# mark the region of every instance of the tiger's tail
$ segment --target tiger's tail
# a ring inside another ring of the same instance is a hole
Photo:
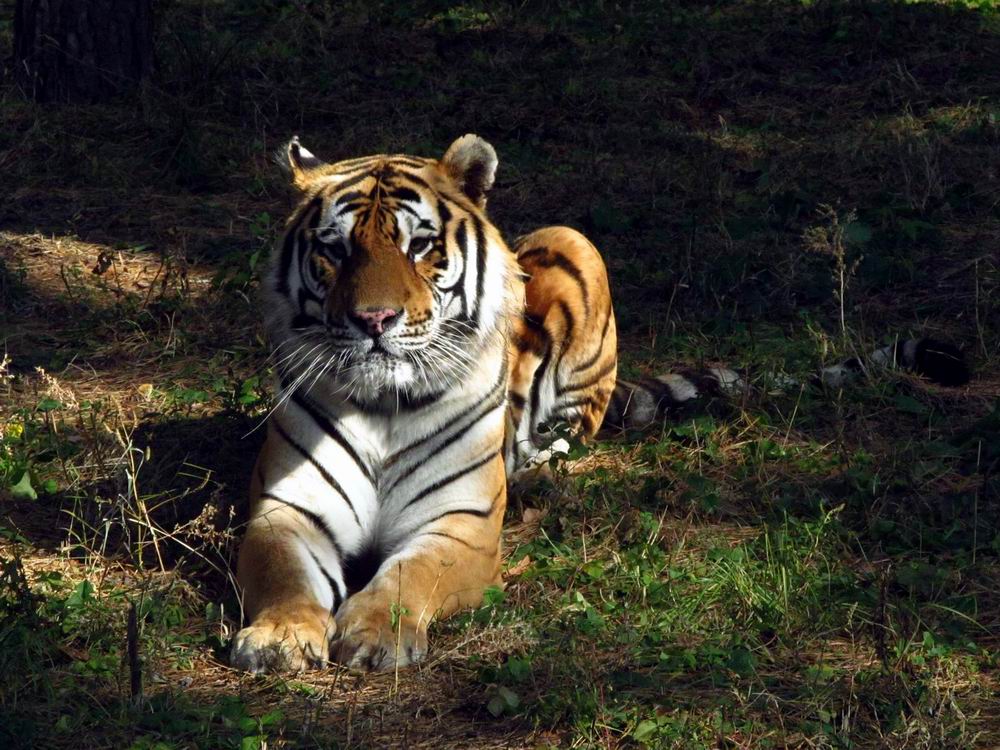
[[[731,396],[746,389],[746,381],[735,371],[722,367],[697,370],[688,369],[653,377],[617,380],[601,425],[601,431],[619,431],[623,429],[641,429],[666,420],[699,399]],[[952,344],[925,337],[898,341],[876,350],[864,358],[854,357],[823,369],[809,380],[814,385],[838,388],[859,377],[863,377],[879,369],[905,369],[944,386],[953,387],[963,385],[969,381],[971,374],[962,351]],[[797,386],[799,382],[792,378],[782,378],[778,384],[785,388]]]

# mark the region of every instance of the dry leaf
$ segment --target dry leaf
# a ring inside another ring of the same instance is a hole
[[[137,390],[141,396],[148,400],[151,396],[153,388],[153,385],[149,383],[145,383],[137,386]]]
[[[529,555],[525,555],[522,559],[508,568],[505,574],[505,578],[511,578],[519,576],[522,574],[531,566],[532,560]]]
[[[523,523],[528,524],[537,524],[545,517],[546,513],[545,511],[533,508],[526,507],[523,511],[522,518]]]

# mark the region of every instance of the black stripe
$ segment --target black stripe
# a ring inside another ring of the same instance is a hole
[[[474,551],[484,552],[484,548],[478,545],[474,545],[467,541],[451,534],[445,532],[435,531],[425,531],[415,536],[437,536],[449,539],[453,541],[457,542]]]
[[[503,486],[493,498],[487,510],[469,509],[458,509],[446,511],[420,525],[416,531],[427,527],[446,517],[453,515],[470,515],[482,518],[488,518],[493,512],[499,499],[505,488]]]
[[[347,188],[359,184],[372,175],[369,168],[364,168],[359,173],[340,182],[332,186],[338,192]]]
[[[335,214],[335,218],[340,216],[357,210],[363,207],[367,207],[369,205],[366,198],[366,200],[359,200],[348,203],[340,207]]]
[[[532,434],[534,434],[534,428],[541,420],[536,417],[539,410],[540,392],[540,388],[542,380],[550,362],[552,350],[550,341],[546,341],[544,354],[538,367],[534,372],[529,394],[531,407],[528,416]]]
[[[271,422],[275,427],[276,432],[304,458],[310,462],[317,470],[330,487],[336,491],[344,499],[352,513],[356,522],[360,525],[360,520],[356,511],[350,499],[337,480],[321,465],[299,444],[291,438],[288,434],[276,419]]]
[[[315,554],[304,540],[303,541],[310,556],[330,586],[333,600],[332,606],[330,611],[335,614],[343,601],[346,589],[342,594],[335,580],[328,571]]]
[[[555,303],[564,317],[565,325],[565,329],[562,338],[563,345],[561,349],[553,371],[557,379],[562,366],[562,362],[569,348],[567,344],[572,337],[576,324],[575,317],[566,302],[560,299]]]
[[[427,394],[420,396],[416,396],[406,393],[399,394],[399,408],[411,411],[415,411],[426,407],[436,402],[442,398],[449,389],[445,388],[444,390]]]
[[[354,593],[364,588],[374,577],[385,558],[383,551],[373,542],[369,541],[365,546],[351,554],[345,562],[343,568],[345,581],[348,591]]]
[[[569,348],[566,344],[571,338],[575,325],[575,318],[565,301],[559,299],[556,304],[564,317],[565,323],[565,329],[563,333],[562,340],[563,345],[560,349],[557,359],[553,367],[553,379],[558,383],[560,373],[562,369],[562,362]]]
[[[422,202],[422,198],[417,192],[410,188],[404,187],[399,187],[389,193],[389,197],[401,201],[415,202],[418,203]]]
[[[437,211],[443,226],[446,226],[452,217],[452,214],[443,201],[439,199],[437,203]]]
[[[551,338],[544,325],[533,316],[529,314],[523,314],[522,320],[527,329],[534,335],[534,340],[521,336],[515,343],[521,351],[530,351],[534,354],[539,357],[543,356],[551,344]]]
[[[291,327],[293,331],[300,332],[309,328],[323,325],[322,321],[314,317],[304,313],[299,313],[294,316],[291,322]]]
[[[287,297],[290,290],[289,281],[293,260],[297,250],[303,223],[313,230],[318,223],[319,211],[312,211],[322,204],[322,198],[315,198],[307,204],[286,231],[282,245],[276,291]]]
[[[855,374],[860,373],[864,371],[864,366],[859,357],[852,357],[842,362],[840,366],[850,371]]]
[[[417,218],[421,218],[420,217],[419,213],[410,206],[405,203],[398,203],[397,208],[402,210]],[[421,221],[419,225],[429,224],[425,221]]]
[[[465,425],[452,434],[439,445],[434,448],[434,453],[440,453],[466,434],[489,414],[499,408],[503,403],[503,397],[490,400],[486,405],[487,406]],[[387,495],[400,484],[413,475],[414,471],[422,465],[419,461],[402,472],[392,484],[382,492],[383,496]],[[431,439],[435,436],[432,435],[404,449],[389,459],[386,463],[387,467],[396,460],[400,453],[407,452],[419,445]],[[460,417],[448,422],[451,427]],[[484,398],[475,405],[480,405],[488,399]],[[440,430],[435,435],[440,434]]]
[[[897,338],[893,346],[893,359],[892,366],[901,366],[911,368],[915,365],[916,358],[919,357],[922,348],[926,348],[927,339],[922,339],[915,341],[914,354],[914,361],[908,361],[906,354],[906,348],[907,340],[901,340]]]
[[[448,420],[446,424],[391,454],[383,463],[383,468],[388,468],[392,466],[407,453],[412,451],[441,435],[445,430],[460,422],[467,416],[478,409],[484,403],[491,401],[498,391],[502,392],[506,384],[507,366],[506,360],[499,372],[498,377],[491,389],[482,397],[453,417]],[[482,413],[477,415],[470,423],[453,434],[447,441],[435,449],[437,453],[452,443],[486,415],[501,404],[503,399],[497,399],[494,403],[488,404],[487,409]],[[398,481],[392,485],[397,486]]]
[[[541,246],[523,252],[519,251],[516,253],[519,263],[523,264],[526,259],[531,259],[537,256],[544,256],[548,251],[547,247]]]
[[[558,414],[561,414],[574,408],[592,404],[593,399],[589,397],[573,399],[559,404],[554,407],[554,411]]]
[[[342,193],[337,196],[333,205],[340,206],[350,201],[358,199],[363,199],[367,197],[365,193],[359,190],[355,190]]]
[[[961,349],[950,343],[925,337],[917,341],[914,347],[914,354],[912,362],[905,362],[906,366],[940,384],[947,386],[957,386],[966,384],[972,376]]]
[[[721,379],[711,372],[706,370],[698,370],[687,368],[677,370],[677,373],[694,385],[698,392],[698,396],[706,395],[711,396],[719,396],[723,395]]]
[[[363,157],[357,157],[336,162],[334,166],[337,175],[343,172],[349,172],[358,167],[373,165],[378,157],[376,156],[365,156]]]
[[[443,397],[451,389],[445,388],[440,391],[418,396],[413,396],[407,393],[402,393],[396,398],[386,398],[374,403],[359,400],[349,395],[347,397],[348,401],[360,411],[366,414],[386,416],[406,411],[412,412],[417,411],[435,403]]]
[[[262,492],[259,498],[269,499],[279,503],[298,512],[308,520],[326,537],[337,554],[339,559],[343,560],[343,551],[339,544],[333,531],[321,516],[290,501],[286,500],[268,492]]]
[[[475,230],[475,237],[477,245],[477,268],[476,291],[475,306],[473,314],[473,322],[478,328],[479,318],[479,312],[484,292],[486,265],[486,246],[485,233],[482,221],[474,215],[471,215]]]
[[[305,310],[306,303],[310,301],[319,303],[321,299],[304,285],[299,289],[298,296],[298,306],[301,311]]]
[[[612,371],[617,366],[617,362],[613,357],[609,363],[608,363],[592,376],[586,380],[575,383],[570,383],[557,386],[555,395],[560,396],[571,391],[581,390],[592,386],[598,383]]]
[[[461,278],[458,279],[453,287],[463,303],[462,307],[463,311],[467,316],[471,314],[472,307],[466,295],[466,286],[465,282],[469,271],[468,246],[468,239],[465,219],[460,219],[455,231],[455,240],[462,258],[463,266]]]
[[[554,253],[548,257],[544,263],[544,267],[555,267],[563,271],[574,279],[579,286],[583,300],[585,309],[589,311],[590,307],[589,291],[583,276],[578,267],[564,255],[560,253]]]
[[[454,193],[444,190],[436,190],[440,195],[450,202],[471,215],[476,215],[480,210],[478,206],[467,196],[463,193]]]
[[[363,461],[358,453],[350,443],[340,432],[332,421],[322,414],[305,398],[296,392],[291,399],[310,416],[320,428],[336,442],[347,453],[370,483],[375,485],[375,480],[368,465]]]
[[[427,166],[427,162],[423,161],[419,161],[415,158],[403,156],[392,156],[391,160],[393,164],[407,166],[413,168],[422,169]]]
[[[573,374],[585,371],[594,365],[598,360],[603,352],[607,335],[613,315],[613,311],[611,305],[609,305],[600,337],[597,348],[591,357],[584,362],[577,365],[573,368]]]
[[[406,179],[428,190],[434,190],[425,180],[411,172],[400,170],[396,171]]]
[[[481,459],[435,482],[424,489],[402,506],[403,510],[426,498],[429,495],[467,475],[482,467],[491,461],[499,457],[501,453],[495,452],[491,452]]]
[[[558,252],[550,252],[544,247],[538,247],[518,255],[518,261],[523,265],[526,261],[534,261],[537,266],[544,269],[557,268],[571,277],[579,286],[585,309],[589,312],[590,306],[589,292],[584,278],[579,268],[563,254]]]

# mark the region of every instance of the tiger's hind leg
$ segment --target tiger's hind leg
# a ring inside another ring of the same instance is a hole
[[[581,233],[566,227],[546,227],[521,238],[513,248],[528,279],[525,289],[525,311],[511,339],[511,377],[509,390],[512,424],[508,435],[507,466],[509,474],[545,460],[552,452],[569,448],[559,436],[561,427],[585,441],[598,431],[615,384],[617,365],[617,337],[606,267],[597,249]]]

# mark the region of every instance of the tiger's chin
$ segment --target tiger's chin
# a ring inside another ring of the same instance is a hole
[[[405,359],[383,352],[371,352],[352,364],[346,375],[346,380],[351,382],[350,390],[363,400],[377,400],[388,394],[408,390],[414,383],[416,376],[413,364]]]
[[[436,366],[431,374],[417,362],[383,352],[370,352],[338,373],[334,390],[346,394],[350,400],[382,412],[396,412],[401,405],[411,405],[437,395],[460,380],[461,373],[449,367]]]

